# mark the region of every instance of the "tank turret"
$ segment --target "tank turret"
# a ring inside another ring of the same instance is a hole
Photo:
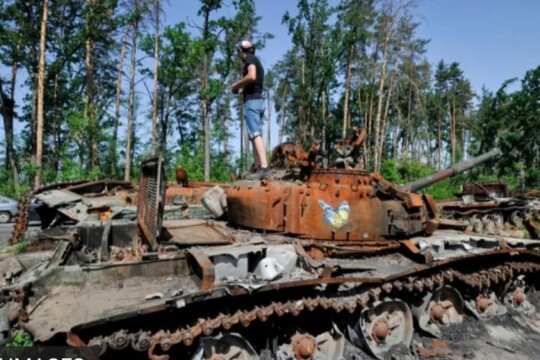
[[[501,153],[497,148],[476,158],[459,163],[450,168],[404,186],[399,186],[384,179],[380,174],[361,169],[332,167],[326,168],[315,166],[309,171],[300,172],[304,178],[295,178],[291,174],[287,179],[276,177],[260,181],[239,181],[227,190],[227,214],[230,222],[249,229],[290,234],[302,238],[337,241],[374,241],[388,239],[400,239],[423,233],[429,233],[435,230],[440,222],[436,219],[438,211],[434,201],[427,195],[415,194],[416,191],[436,182],[467,170],[482,162],[492,158]]]

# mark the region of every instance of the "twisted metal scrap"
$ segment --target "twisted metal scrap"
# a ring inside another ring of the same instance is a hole
[[[32,198],[36,195],[43,192],[65,187],[82,184],[88,182],[88,180],[74,180],[76,181],[56,182],[47,184],[33,190],[26,191],[18,204],[18,209],[14,226],[10,240],[10,244],[13,245],[22,242],[24,239],[25,234],[28,228],[30,205]]]

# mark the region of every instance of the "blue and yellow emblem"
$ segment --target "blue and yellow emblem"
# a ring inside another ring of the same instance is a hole
[[[342,202],[337,209],[335,209],[324,201],[319,199],[319,206],[323,209],[324,215],[325,220],[333,227],[337,229],[341,228],[348,223],[349,219],[350,209],[349,205],[347,201]]]

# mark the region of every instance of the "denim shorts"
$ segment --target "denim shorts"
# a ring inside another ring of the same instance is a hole
[[[249,139],[252,140],[258,136],[262,136],[262,119],[264,112],[264,99],[251,99],[244,102],[244,113],[246,125],[248,133]]]

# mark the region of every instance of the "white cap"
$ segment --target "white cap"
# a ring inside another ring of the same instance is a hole
[[[253,46],[250,41],[244,40],[240,42],[239,49],[248,50],[252,48],[253,48]]]

